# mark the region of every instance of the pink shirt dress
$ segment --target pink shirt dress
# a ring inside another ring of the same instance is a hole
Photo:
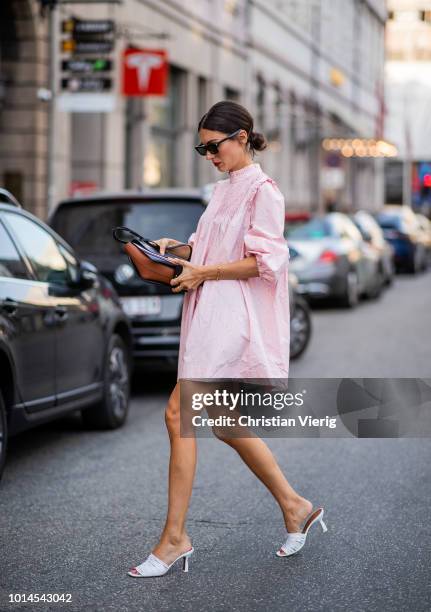
[[[259,162],[229,173],[228,178],[217,182],[210,201],[189,241],[193,248],[191,263],[202,265],[222,264],[239,260],[250,255],[255,255],[260,276],[242,280],[207,280],[197,288],[184,293],[177,379],[250,378],[288,378],[289,367],[290,325],[288,282],[289,250],[284,235],[285,204],[283,196],[275,182],[262,171]]]

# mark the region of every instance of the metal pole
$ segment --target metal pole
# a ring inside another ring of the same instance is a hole
[[[56,71],[57,41],[56,30],[57,26],[56,13],[56,1],[49,5],[49,86],[50,94],[48,114],[48,133],[47,164],[47,188],[48,212],[51,213],[55,205],[55,122],[56,100]]]

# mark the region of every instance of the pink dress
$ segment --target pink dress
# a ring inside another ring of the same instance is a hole
[[[289,367],[290,325],[288,282],[289,249],[283,234],[285,211],[284,199],[275,182],[262,171],[259,162],[230,173],[228,179],[217,181],[210,201],[189,241],[193,248],[191,262],[200,265],[233,262],[255,254],[260,276],[242,280],[209,280],[185,294],[183,305],[177,380],[191,378],[288,378]]]

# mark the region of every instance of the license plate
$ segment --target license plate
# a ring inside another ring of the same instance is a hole
[[[160,314],[161,310],[161,300],[159,296],[149,296],[147,297],[131,297],[121,298],[122,305],[125,312],[128,316],[151,315]]]

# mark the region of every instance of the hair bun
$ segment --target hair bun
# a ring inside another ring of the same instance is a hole
[[[252,131],[249,140],[251,148],[254,150],[260,151],[265,149],[267,147],[267,143],[265,137],[260,133]]]

